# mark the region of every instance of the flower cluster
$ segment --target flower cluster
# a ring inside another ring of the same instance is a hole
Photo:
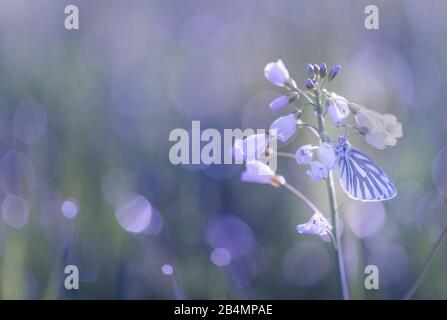
[[[296,225],[297,233],[317,235],[326,241],[332,242],[338,269],[338,277],[343,299],[350,299],[340,237],[340,229],[333,171],[337,172],[340,177],[340,185],[349,198],[361,201],[383,201],[393,198],[397,194],[393,181],[374,161],[371,157],[351,145],[348,140],[348,130],[363,136],[368,144],[378,149],[396,145],[397,139],[403,136],[402,126],[395,116],[390,114],[381,114],[352,102],[334,92],[329,91],[324,87],[336,78],[341,70],[341,65],[336,65],[329,69],[326,64],[307,64],[306,69],[307,76],[302,87],[298,86],[281,60],[267,64],[264,70],[265,77],[273,84],[284,89],[285,93],[272,101],[269,106],[272,111],[282,110],[293,104],[293,110],[286,115],[278,118],[270,126],[268,139],[264,136],[250,136],[243,140],[237,140],[234,146],[235,156],[246,161],[246,168],[241,177],[242,181],[270,184],[276,187],[284,187],[298,197],[314,212],[308,223]],[[307,166],[306,174],[315,182],[326,180],[332,225],[315,204],[301,192],[286,182],[283,176],[277,174],[261,160],[272,155],[293,158],[299,166]],[[293,153],[275,151],[269,147],[270,141],[286,142],[292,139],[300,128],[309,129],[317,138],[315,145],[305,143]],[[334,139],[329,135],[325,125],[326,120],[332,122],[338,132]],[[316,119],[315,123],[305,122],[306,111],[310,109]]]
[[[334,92],[329,91],[324,87],[338,76],[342,66],[336,65],[329,69],[326,64],[307,64],[306,69],[306,78],[301,89],[296,83],[282,61],[278,60],[267,64],[264,70],[265,77],[273,84],[284,89],[285,93],[272,101],[269,106],[274,111],[284,109],[293,104],[294,108],[290,113],[275,120],[270,127],[270,131],[274,133],[273,138],[281,142],[288,142],[301,127],[311,130],[319,140],[315,145],[305,144],[298,148],[294,154],[281,152],[276,154],[295,158],[298,165],[308,167],[306,173],[313,182],[328,179],[334,170],[339,170],[343,190],[352,198],[364,201],[379,201],[388,199],[395,195],[394,185],[387,175],[366,155],[351,146],[346,138],[347,131],[351,130],[363,136],[368,144],[378,149],[382,149],[396,144],[398,138],[402,137],[402,126],[395,116],[388,114],[381,114],[354,103]],[[310,233],[325,236],[331,233],[332,227],[321,212],[304,196],[297,190],[288,185],[283,177],[277,174],[267,165],[259,160],[263,156],[275,153],[268,148],[269,140],[264,136],[255,135],[236,141],[234,148],[236,156],[246,161],[246,170],[242,174],[241,180],[249,182],[267,183],[276,187],[285,186],[305,201],[314,211],[314,215],[309,222],[297,227],[298,233]],[[324,125],[327,117],[340,132],[338,142],[331,140]],[[305,123],[302,118],[309,105],[317,119],[317,124]],[[251,146],[251,152],[247,152],[247,146]],[[353,116],[353,123],[348,122]]]
[[[332,68],[327,76],[327,65],[323,63],[319,65],[308,64],[306,68],[307,78],[304,83],[307,90],[311,92],[316,89],[321,89],[321,99],[332,122],[338,126],[344,126],[343,121],[352,113],[356,122],[359,133],[365,136],[366,142],[375,148],[382,149],[396,144],[397,138],[401,138],[403,134],[401,124],[394,115],[388,114],[382,114],[351,102],[344,97],[336,94],[335,92],[330,92],[323,88],[324,83],[334,79],[341,70],[341,66],[337,65]],[[276,62],[272,62],[267,65],[264,70],[265,77],[275,85],[286,88],[287,94],[279,97],[270,103],[271,110],[278,110],[288,106],[291,103],[298,99],[303,92],[297,88],[295,80],[291,78],[282,60]],[[295,121],[299,115],[298,110],[287,116],[278,119],[271,125],[279,130],[278,137],[279,141],[286,141],[295,132],[295,126],[291,126],[295,117]]]

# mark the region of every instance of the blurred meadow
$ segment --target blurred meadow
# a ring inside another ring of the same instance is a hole
[[[192,120],[201,120],[201,128],[268,128],[273,120],[288,111],[272,112],[267,105],[281,93],[263,77],[265,63],[281,58],[302,87],[307,63],[341,64],[343,69],[329,89],[378,112],[395,114],[403,124],[404,135],[395,146],[379,151],[367,145],[361,137],[352,137],[351,143],[370,155],[392,176],[399,196],[386,202],[364,203],[348,200],[337,182],[348,278],[353,299],[400,299],[410,287],[440,233],[447,224],[447,110],[443,93],[447,88],[447,31],[445,19],[446,1],[374,1],[380,11],[380,30],[364,29],[364,9],[371,1],[230,0],[226,1],[119,0],[0,0],[0,299],[338,299],[333,251],[320,237],[296,234],[296,225],[308,221],[311,211],[285,190],[240,182],[242,166],[230,165],[193,166],[173,165],[169,162],[169,132],[176,128],[190,129]],[[414,298],[422,299],[447,299],[447,244],[442,246]],[[304,168],[289,159],[279,159],[278,172],[327,211],[327,194],[323,183],[310,184]],[[364,267],[372,263],[380,268],[380,290],[364,289]],[[79,6],[80,30],[64,29],[64,8],[71,3]],[[79,267],[80,290],[64,289],[64,266],[72,264]],[[312,139],[309,133],[301,130],[297,139],[281,148],[292,152]]]

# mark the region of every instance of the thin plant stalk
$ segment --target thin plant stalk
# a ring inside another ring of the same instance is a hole
[[[339,281],[341,288],[344,301],[345,300],[349,300],[349,289],[347,283],[346,271],[345,269],[342,248],[340,236],[340,231],[337,204],[336,196],[335,193],[334,180],[332,172],[330,172],[326,183],[328,191],[329,201],[331,213],[331,218],[333,226],[333,235],[335,239],[336,247],[336,261],[339,277]]]
[[[171,280],[174,293],[176,301],[177,300],[184,300],[186,299],[183,288],[180,283],[175,272],[171,275]]]
[[[291,192],[298,197],[303,201],[307,204],[306,205],[314,211],[314,213],[321,213],[321,212],[315,204],[303,194],[298,190],[289,184],[287,183],[283,185],[286,188]]]
[[[286,188],[295,195],[303,201],[316,213],[322,213],[319,209],[314,203],[298,190],[289,184],[285,183],[284,186]],[[330,230],[326,230],[330,238],[332,245],[335,251],[337,249],[337,245],[336,240],[334,236]]]
[[[407,300],[411,298],[414,293],[415,293],[422,281],[429,268],[430,265],[433,259],[440,247],[444,239],[447,235],[447,226],[446,226],[439,237],[431,251],[424,264],[416,279],[416,280],[412,286],[403,298],[403,300]]]
[[[295,159],[295,154],[284,152],[276,151],[278,152],[275,152],[277,156],[279,156],[289,158]]]
[[[339,231],[340,231],[339,224],[337,199],[336,199],[334,179],[332,171],[330,171],[326,180],[327,189],[331,214],[331,218],[333,226],[333,235],[335,239],[336,245],[336,252],[335,256],[337,269],[338,279],[342,292],[342,296],[344,300],[349,300],[349,291],[344,263],[342,248]],[[320,139],[322,143],[326,141],[327,137],[325,130],[324,119],[318,91],[318,95],[316,99],[316,110],[318,118],[318,127],[319,131]]]

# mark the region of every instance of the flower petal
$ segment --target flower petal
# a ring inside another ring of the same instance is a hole
[[[313,153],[312,150],[313,146],[309,144],[308,144],[300,147],[296,152],[295,157],[298,164],[300,165],[309,164],[313,157]]]
[[[310,170],[307,170],[306,173],[314,182],[322,180],[327,178],[328,174],[328,170],[325,165],[324,165],[317,161],[312,161],[311,164]]]
[[[284,87],[286,83],[289,78],[289,73],[281,59],[280,59],[276,62],[272,62],[267,64],[264,69],[264,74],[267,79],[268,80],[274,84],[281,87]]]
[[[271,130],[276,130],[276,136],[280,141],[284,142],[286,141],[295,133],[296,129],[296,125],[297,117],[295,113],[294,113],[289,114],[289,115],[281,117],[274,121],[270,127]]]
[[[267,165],[259,160],[251,161],[246,163],[246,169],[241,175],[241,181],[248,182],[266,184],[271,183],[274,176],[275,176],[275,172]]]

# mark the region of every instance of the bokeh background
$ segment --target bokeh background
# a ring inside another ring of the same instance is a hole
[[[202,128],[267,128],[274,119],[288,111],[272,113],[267,104],[281,93],[262,76],[265,64],[281,57],[299,85],[304,82],[306,62],[340,64],[344,68],[329,89],[371,109],[396,114],[403,124],[404,134],[396,146],[380,151],[370,148],[360,136],[350,141],[375,159],[393,177],[399,196],[384,203],[366,204],[348,200],[337,185],[344,228],[343,238],[353,299],[399,299],[407,291],[446,222],[447,175],[447,110],[445,102],[447,59],[445,12],[447,8],[445,1],[373,1],[380,9],[380,30],[365,30],[363,9],[372,1],[231,0],[227,1],[125,1],[0,0],[0,299],[172,299],[176,298],[233,299],[338,299],[334,260],[330,247],[318,237],[296,234],[296,225],[307,221],[312,213],[287,191],[239,181],[241,166],[173,166],[169,161],[169,132],[175,128],[190,129],[192,120],[200,120]],[[447,299],[446,245],[442,246],[415,298]],[[311,184],[303,169],[293,161],[281,159],[278,171],[327,211],[324,183]],[[380,268],[380,290],[366,291],[363,286],[365,265],[374,264]],[[81,30],[64,29],[64,7],[69,4],[79,5]],[[80,290],[64,290],[65,265],[76,264],[80,272]],[[281,147],[293,153],[299,145],[313,142],[308,132],[299,132],[294,142]]]

